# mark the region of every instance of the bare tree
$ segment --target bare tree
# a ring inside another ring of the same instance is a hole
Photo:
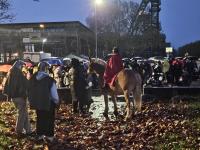
[[[95,18],[96,16],[98,26],[98,33],[110,32],[115,33],[123,34],[128,32],[132,18],[135,14],[136,13],[139,6],[140,5],[136,3],[131,1],[126,1],[113,0],[105,2],[104,6],[101,6],[104,8],[97,9],[97,16],[94,15],[94,14],[91,15],[86,18],[86,21],[89,27],[93,30],[95,29]]]
[[[95,31],[95,18],[97,22],[98,42],[98,47],[102,50],[106,51],[109,53],[113,46],[118,46],[126,45],[121,42],[126,41],[122,39],[128,39],[129,34],[128,34],[131,23],[132,17],[135,16],[135,12],[136,13],[139,6],[140,5],[132,1],[118,0],[112,0],[105,2],[107,3],[103,5],[103,8],[97,8],[97,15],[96,17],[94,13],[86,18],[86,21],[88,25],[91,30]],[[129,46],[124,46],[122,50],[129,49]]]
[[[124,53],[126,53],[128,57],[132,54],[140,55],[148,57],[152,55],[163,55],[163,50],[165,46],[165,35],[151,25],[151,19],[150,8],[144,13],[140,14],[140,16],[137,20],[136,25],[136,29],[137,35],[130,34],[130,29],[132,26],[132,22],[137,15],[139,7],[139,4],[132,1],[120,0],[111,0],[105,4],[104,8],[103,8],[97,12],[97,17],[93,14],[87,17],[86,21],[88,25],[91,30],[95,31],[95,18],[97,22],[98,42],[98,48],[102,50],[110,52],[113,46],[120,46]]]
[[[3,22],[8,20],[10,21],[16,16],[10,12],[11,10],[11,4],[9,0],[0,0],[0,22]]]

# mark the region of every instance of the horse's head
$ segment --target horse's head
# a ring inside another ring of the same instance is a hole
[[[104,60],[96,59],[90,59],[90,62],[88,68],[88,73],[93,73],[100,74],[104,73],[105,69],[106,62],[102,61]]]

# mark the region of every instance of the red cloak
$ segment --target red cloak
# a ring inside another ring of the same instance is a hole
[[[115,77],[123,68],[123,64],[121,56],[118,54],[113,54],[109,60],[108,60],[104,74],[104,79],[105,83],[106,83],[113,86],[114,81]]]

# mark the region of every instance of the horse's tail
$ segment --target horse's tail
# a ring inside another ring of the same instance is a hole
[[[143,94],[143,85],[142,78],[140,74],[141,73],[135,72],[135,73],[136,86],[141,86],[141,90]]]
[[[138,110],[136,111],[140,111],[142,106],[142,91],[141,86],[136,86],[136,88],[134,92],[134,102],[135,108]]]
[[[142,85],[142,79],[139,73],[137,73],[135,74],[136,84],[135,89],[133,91],[134,98],[134,102],[135,108],[138,110],[136,111],[140,111],[142,106],[142,94],[143,90]]]

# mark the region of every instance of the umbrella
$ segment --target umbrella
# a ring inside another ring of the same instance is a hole
[[[6,72],[7,73],[10,69],[12,66],[10,65],[5,64],[7,65],[0,65],[0,72]]]

